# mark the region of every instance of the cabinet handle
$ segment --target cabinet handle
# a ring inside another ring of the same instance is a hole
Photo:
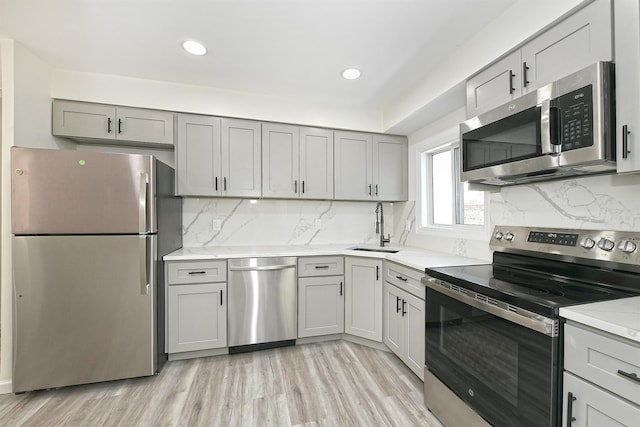
[[[628,131],[628,125],[623,125],[622,130],[622,157],[623,159],[627,159],[629,154],[632,152],[628,150],[628,135],[632,132]]]
[[[528,67],[526,62],[523,62],[522,73],[523,71],[523,86],[526,87],[528,86],[530,82],[527,77],[527,72],[530,68]]]
[[[298,192],[298,182],[296,179],[294,182],[294,194],[297,194]]]
[[[375,187],[375,195],[378,196],[378,184],[376,184]]]
[[[396,313],[400,312],[401,308],[400,307],[400,299],[397,295],[396,298]]]
[[[225,176],[223,179],[223,191],[227,191],[227,179]]]
[[[220,294],[220,305],[223,306],[223,292],[221,289]]]
[[[320,266],[316,266],[313,268],[318,269],[327,269],[330,267],[327,265],[318,265]]]
[[[568,398],[567,403],[567,418],[566,427],[571,427],[573,421],[576,421],[576,418],[572,416],[573,403],[576,399],[572,392],[568,392],[567,397]]]
[[[340,289],[339,293],[341,297],[343,294],[343,282],[340,282]]]
[[[512,70],[509,70],[509,93],[512,94],[515,90],[515,88],[513,86],[513,80],[515,76],[515,75]]]
[[[409,281],[408,280],[408,279],[401,276],[395,276],[396,278],[405,282]]]
[[[122,121],[119,117],[118,122],[117,130],[118,134],[122,133]]]
[[[372,193],[372,184],[369,184],[368,187],[368,193],[371,197]]]
[[[403,298],[402,303],[402,312],[401,314],[403,318],[407,312],[405,311],[406,302]]]
[[[206,274],[206,271],[192,271],[188,272],[188,275],[201,275]]]
[[[305,191],[305,182],[303,179],[302,184],[302,192],[304,195]]]
[[[617,374],[622,376],[634,382],[640,383],[640,377],[635,373],[628,373],[624,371],[618,369]]]
[[[379,266],[376,266],[376,281],[380,280],[379,279]]]
[[[112,121],[112,120],[109,116],[107,124],[107,133],[111,133],[112,131],[111,127]]]
[[[215,180],[215,191],[218,191],[218,178],[216,175]]]

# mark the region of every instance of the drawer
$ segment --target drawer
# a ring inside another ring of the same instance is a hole
[[[395,285],[400,288],[424,300],[425,299],[426,291],[425,287],[421,282],[421,278],[425,275],[423,271],[412,269],[390,261],[385,261],[384,266],[384,275],[385,281]]]
[[[298,257],[298,277],[328,276],[343,275],[344,273],[344,257],[340,256],[319,256],[315,257]]]
[[[226,282],[227,278],[227,264],[226,260],[212,260],[208,261],[167,262],[167,285],[198,283]]]
[[[565,356],[564,363],[564,369],[573,373],[640,406],[640,344],[618,338],[612,335],[601,333],[593,330],[575,326],[571,324],[565,324],[564,351]],[[637,375],[636,380],[627,376],[633,374]]]

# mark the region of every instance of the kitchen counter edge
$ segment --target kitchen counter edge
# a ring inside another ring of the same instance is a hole
[[[569,320],[604,331],[640,344],[640,296],[634,297],[600,302],[561,308],[559,312],[560,316]]]

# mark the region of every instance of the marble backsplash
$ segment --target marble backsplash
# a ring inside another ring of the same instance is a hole
[[[188,247],[259,245],[291,245],[357,243],[377,243],[380,236],[375,234],[376,202],[314,201],[278,200],[261,199],[257,200],[217,198],[183,198],[183,246]],[[399,244],[394,236],[393,205],[384,203],[385,234],[392,233],[392,245]]]

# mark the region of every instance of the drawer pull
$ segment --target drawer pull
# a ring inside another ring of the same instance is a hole
[[[573,422],[577,420],[574,416],[573,418],[573,403],[576,399],[572,392],[568,392],[567,397],[567,414],[566,427],[571,427]]]
[[[628,373],[618,369],[617,374],[626,378],[637,383],[640,383],[640,377],[635,373]]]
[[[187,274],[190,275],[202,275],[206,274],[206,271],[191,271]]]
[[[320,266],[315,266],[315,269],[327,269],[330,267],[327,265],[318,265]]]
[[[408,280],[408,279],[401,276],[395,276],[397,280],[398,279],[401,280],[405,282],[409,281]]]

